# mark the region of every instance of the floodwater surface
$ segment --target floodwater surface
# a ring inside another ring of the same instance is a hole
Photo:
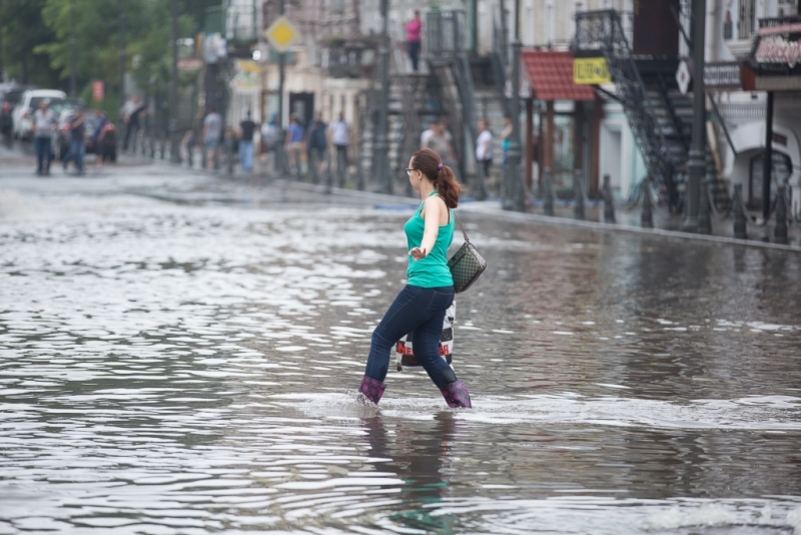
[[[251,191],[230,185],[196,191],[188,178],[167,185],[152,177],[47,181],[0,180],[0,535],[24,533],[119,534],[295,533],[300,534],[801,534],[801,254],[519,223],[460,212],[473,241],[491,264],[476,286],[457,296],[454,368],[472,391],[473,410],[451,410],[423,372],[391,366],[386,393],[378,408],[359,405],[355,400],[373,328],[403,283],[406,258],[402,224],[412,211],[279,188]],[[257,194],[262,202],[235,201]]]

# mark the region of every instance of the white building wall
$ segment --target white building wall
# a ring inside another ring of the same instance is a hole
[[[714,94],[737,153],[732,150],[724,136],[719,136],[719,145],[722,149],[724,166],[721,175],[732,186],[739,184],[743,186],[745,200],[749,201],[749,184],[751,180],[751,161],[765,149],[765,126],[766,92],[731,91]],[[726,2],[709,2],[707,13],[707,43],[705,55],[707,61],[744,61],[750,52],[759,19],[793,15],[797,13],[796,0],[730,0]],[[801,217],[801,207],[797,203],[801,196],[801,144],[801,95],[794,93],[776,93],[774,115],[774,129],[787,143],[773,142],[773,150],[791,157],[793,169],[789,183],[794,188],[792,213],[795,218]],[[747,13],[751,3],[755,6],[752,25],[741,19],[743,12]],[[729,40],[724,37],[724,26],[730,18],[733,34]]]

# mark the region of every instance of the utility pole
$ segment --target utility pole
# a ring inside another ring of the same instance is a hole
[[[381,91],[379,99],[377,132],[374,139],[372,163],[373,167],[373,175],[377,182],[376,191],[382,193],[391,193],[392,188],[389,173],[387,128],[388,118],[389,76],[389,67],[388,62],[389,56],[388,16],[389,0],[381,0],[381,13],[383,20],[381,39],[381,44],[379,49],[380,61]]]
[[[286,54],[283,50],[279,52],[279,78],[278,101],[277,130],[278,128],[278,141],[276,144],[275,171],[284,174],[288,174],[289,170],[284,149],[285,136],[283,119],[284,101],[285,71]],[[279,0],[279,16],[285,16],[285,0]]]
[[[179,36],[178,21],[178,9],[177,0],[171,0],[172,60],[172,65],[169,90],[170,104],[169,132],[171,140],[171,146],[170,159],[171,163],[181,164],[180,143],[178,132],[178,41]]]
[[[126,100],[125,82],[126,70],[126,21],[125,4],[126,0],[119,0],[120,11],[119,16],[119,20],[120,46],[118,54],[119,55],[120,85],[120,106],[124,105]]]
[[[283,133],[283,129],[284,125],[283,121],[284,99],[285,71],[285,65],[286,53],[282,50],[279,54],[279,76],[278,113],[278,127],[280,132]],[[279,12],[280,16],[285,16],[285,0],[280,0],[279,5]],[[283,139],[281,139],[280,143],[283,143]]]
[[[76,98],[76,61],[77,63],[76,53],[76,0],[71,0],[70,10],[71,24],[70,53],[70,98]]]
[[[707,196],[702,194],[702,185],[705,179],[706,169],[705,153],[706,143],[706,107],[704,77],[704,65],[706,10],[706,0],[693,0],[692,7],[692,44],[693,66],[693,118],[692,141],[688,162],[688,181],[685,196],[685,218],[682,225],[682,230],[686,232],[699,232],[699,218],[700,204],[708,201]]]
[[[524,194],[520,169],[520,165],[522,158],[522,148],[520,126],[520,97],[519,93],[520,83],[520,56],[522,45],[520,41],[520,0],[515,0],[515,29],[511,62],[512,72],[511,89],[512,93],[510,107],[512,119],[513,131],[509,146],[507,162],[504,176],[502,206],[504,210],[516,211],[521,212],[525,211]]]
[[[767,92],[766,113],[765,142],[765,149],[763,155],[763,173],[762,196],[762,206],[763,220],[766,225],[770,214],[770,203],[772,163],[773,147],[772,148],[774,105],[774,91]]]

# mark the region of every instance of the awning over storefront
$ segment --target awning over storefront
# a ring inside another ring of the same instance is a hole
[[[521,50],[522,60],[528,72],[534,98],[541,101],[567,100],[572,101],[594,101],[594,90],[591,86],[575,84],[573,80],[573,54],[569,51],[531,50]]]

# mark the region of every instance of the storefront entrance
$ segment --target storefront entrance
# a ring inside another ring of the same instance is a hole
[[[762,206],[763,188],[763,154],[760,154],[750,160],[748,207],[752,209],[758,209]],[[788,180],[792,172],[792,162],[790,157],[774,149],[772,155],[771,184],[771,204],[775,198],[778,185],[787,185]]]

